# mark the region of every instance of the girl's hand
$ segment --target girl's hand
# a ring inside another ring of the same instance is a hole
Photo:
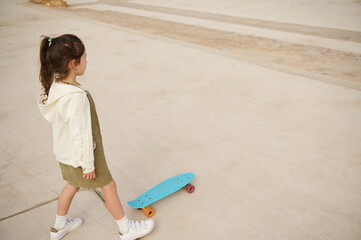
[[[89,180],[96,178],[95,169],[93,172],[87,173],[83,173],[83,178],[85,178]]]

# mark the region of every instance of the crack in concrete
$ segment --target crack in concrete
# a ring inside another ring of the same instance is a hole
[[[58,199],[60,197],[56,197],[58,198],[52,199],[47,201],[36,205],[32,207],[17,213],[11,215],[3,218],[1,219],[0,220],[1,221],[11,218],[16,216],[27,212],[40,207],[50,203]]]
[[[93,190],[100,199],[105,203],[105,200],[103,196],[98,190],[94,189]]]
[[[59,199],[59,197],[56,197],[56,198],[40,203],[34,206],[24,210],[8,216],[0,219],[0,221],[2,221],[16,216],[30,211],[32,210],[48,204]],[[82,191],[87,190],[85,189],[80,189],[79,192]]]

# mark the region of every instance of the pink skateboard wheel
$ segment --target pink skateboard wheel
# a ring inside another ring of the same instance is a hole
[[[193,185],[189,184],[188,183],[185,187],[187,192],[189,193],[193,193],[195,191],[195,187]]]

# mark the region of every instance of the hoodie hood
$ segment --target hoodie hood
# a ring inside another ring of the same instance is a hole
[[[57,111],[56,104],[59,99],[68,94],[76,92],[81,92],[86,93],[81,88],[70,84],[59,83],[54,81],[51,86],[49,91],[48,98],[47,100],[46,96],[42,95],[39,99],[37,103],[41,113],[46,120],[51,123],[55,123],[57,116]],[[46,100],[44,101],[45,98]]]

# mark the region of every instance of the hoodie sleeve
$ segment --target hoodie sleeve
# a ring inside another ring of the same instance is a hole
[[[82,167],[84,173],[89,173],[95,170],[94,163],[93,141],[92,136],[91,122],[90,109],[90,105],[88,100],[86,96],[83,92],[75,92],[66,95],[62,99],[62,103],[60,104],[59,111],[64,121],[68,122],[69,131],[69,135],[71,140],[74,154],[76,162]]]

